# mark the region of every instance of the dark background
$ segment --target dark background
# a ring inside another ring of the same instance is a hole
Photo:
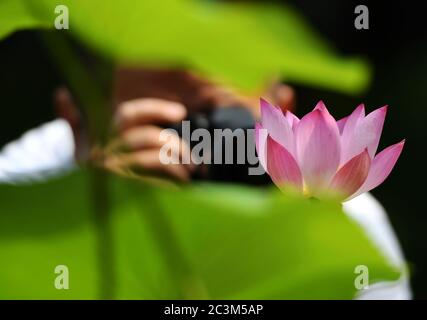
[[[310,110],[319,99],[324,100],[338,118],[346,115],[360,103],[364,102],[369,111],[386,104],[390,106],[380,145],[380,149],[406,138],[406,144],[402,155],[394,171],[386,182],[372,192],[379,198],[389,214],[411,268],[413,289],[416,298],[427,298],[427,215],[424,200],[427,196],[424,187],[427,180],[425,167],[427,134],[425,124],[427,113],[427,30],[426,22],[427,6],[423,1],[386,2],[372,1],[359,2],[338,0],[328,1],[296,1],[288,1],[300,11],[316,30],[327,39],[343,54],[364,56],[372,63],[374,70],[372,85],[366,93],[356,98],[321,90],[295,85],[297,93],[297,114],[301,115]],[[0,121],[0,146],[17,137],[26,130],[54,118],[52,103],[52,91],[62,81],[49,59],[36,33],[25,31],[14,34],[5,41],[0,42],[0,82],[1,112]],[[370,30],[355,30],[354,25],[354,7],[359,4],[365,4],[369,7]]]
[[[427,298],[427,212],[425,203],[426,159],[427,135],[426,129],[427,109],[427,28],[426,24],[427,6],[425,1],[360,1],[294,1],[290,2],[305,15],[306,19],[343,54],[355,54],[367,57],[374,67],[374,76],[370,90],[360,97],[352,98],[297,86],[299,113],[308,112],[316,100],[323,99],[327,106],[331,106],[337,116],[346,116],[354,107],[363,102],[369,111],[387,104],[389,108],[380,144],[379,150],[391,144],[399,142],[402,138],[406,138],[405,147],[395,169],[386,182],[372,192],[386,208],[409,263],[412,275],[412,287],[416,298]],[[354,25],[354,7],[359,4],[365,4],[369,7],[370,30],[355,30]]]

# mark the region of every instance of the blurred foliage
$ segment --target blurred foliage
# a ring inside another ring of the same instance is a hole
[[[4,38],[13,32],[20,29],[24,29],[46,27],[50,27],[53,25],[48,21],[38,17],[32,13],[31,9],[26,5],[25,1],[19,0],[14,1],[4,0],[0,0],[0,39]]]
[[[191,67],[217,80],[232,84],[247,90],[259,89],[274,77],[280,76],[287,80],[323,87],[353,94],[358,93],[366,87],[369,81],[369,69],[366,63],[359,59],[341,58],[334,53],[303,20],[291,7],[269,4],[227,3],[215,1],[177,0],[123,0],[119,1],[105,0],[65,0],[60,3],[69,6],[70,22],[70,32],[80,39],[88,46],[118,61],[130,63],[140,63],[150,66],[174,66],[179,65]],[[53,9],[59,3],[55,0],[2,0],[2,6],[8,10],[0,10],[0,25],[8,17],[7,31],[11,31],[14,20],[16,29],[35,26],[37,21],[43,26],[47,24],[52,26],[56,16]],[[21,20],[32,21],[24,25]],[[21,10],[12,11],[15,6]]]
[[[264,190],[238,186],[200,184],[181,189],[154,187],[110,177],[106,180],[109,192],[101,193],[111,201],[108,216],[112,243],[104,245],[113,257],[108,268],[114,271],[115,278],[111,280],[115,298],[186,298],[243,299],[352,298],[354,294],[354,267],[361,264],[369,266],[371,282],[396,279],[400,274],[391,268],[354,222],[349,221],[337,204],[284,196],[276,190]],[[219,80],[237,85],[244,89],[259,88],[278,73],[289,80],[328,88],[349,93],[357,93],[367,85],[369,76],[367,65],[361,61],[340,58],[315,34],[291,8],[271,5],[237,4],[188,0],[123,0],[119,1],[83,0],[64,0],[70,11],[70,32],[89,47],[118,62],[139,63],[151,66],[188,66]],[[0,186],[0,298],[100,298],[107,279],[101,272],[108,266],[99,263],[100,227],[94,211],[94,200],[87,173],[83,171],[62,179],[29,186]],[[54,26],[56,0],[0,0],[0,38],[22,28]],[[55,290],[54,285],[54,267],[62,263],[70,268],[70,290]]]
[[[384,259],[366,238],[361,230],[342,213],[339,205],[284,196],[275,189],[263,190],[240,186],[199,184],[181,189],[176,188],[152,187],[111,176],[110,181],[113,237],[112,254],[115,273],[115,298],[125,299],[208,298],[220,299],[339,298],[352,298],[354,294],[354,267],[363,264],[369,267],[370,282],[397,279],[398,273],[386,264]],[[49,298],[58,299],[75,298],[82,299],[98,297],[100,282],[98,271],[100,267],[95,260],[96,252],[95,235],[91,204],[88,194],[88,176],[84,170],[67,177],[41,184],[25,186],[0,186],[0,298]],[[69,266],[70,290],[58,290],[54,289],[54,267],[61,264]]]

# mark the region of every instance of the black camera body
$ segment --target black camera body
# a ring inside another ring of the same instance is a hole
[[[270,183],[269,175],[263,174],[254,175],[249,173],[249,169],[261,166],[256,157],[254,132],[255,120],[250,112],[245,108],[238,106],[227,106],[213,109],[204,113],[192,113],[186,120],[190,127],[190,133],[183,132],[183,122],[167,127],[176,131],[181,138],[186,141],[192,150],[201,142],[200,139],[193,139],[193,134],[198,129],[202,129],[206,130],[211,138],[209,154],[203,155],[206,163],[199,165],[192,178],[196,180],[206,180],[260,185]]]

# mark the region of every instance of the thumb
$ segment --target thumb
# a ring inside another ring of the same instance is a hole
[[[275,84],[277,85],[272,86],[270,90],[270,92],[271,102],[277,106],[283,111],[284,111],[288,110],[293,112],[295,107],[295,93],[294,89],[290,86],[285,84]]]

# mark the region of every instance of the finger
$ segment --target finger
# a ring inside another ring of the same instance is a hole
[[[120,130],[124,130],[133,126],[147,124],[165,124],[177,122],[183,120],[186,115],[186,109],[182,104],[165,100],[152,98],[145,98],[125,102],[120,105],[116,114],[116,123]]]
[[[111,141],[106,148],[106,152],[109,153],[124,152],[135,151],[141,149],[157,148],[162,146],[164,142],[160,140],[160,136],[163,129],[156,126],[148,125],[140,126],[132,127],[120,133],[120,136]],[[176,140],[179,145],[179,138],[170,137],[172,139]]]
[[[160,140],[161,133],[165,130],[159,127],[151,125],[147,125],[145,126],[139,126],[131,128],[125,131],[121,134],[121,138],[126,145],[133,150],[145,148],[150,148],[161,147],[165,142]],[[178,136],[171,134],[170,140],[173,140],[174,145],[180,145],[180,140]]]
[[[274,105],[277,106],[284,112],[287,110],[293,111],[295,106],[295,92],[293,88],[287,85],[283,84],[274,84],[267,89],[261,96],[266,99]],[[256,119],[259,119],[261,115],[260,112],[259,100],[260,96],[254,96],[252,97],[248,97],[247,101],[244,105],[250,110]],[[243,98],[241,102],[244,102]]]
[[[293,111],[295,107],[295,103],[296,97],[294,89],[290,86],[283,84],[278,84],[274,86],[273,86],[271,94],[272,102],[273,103],[278,106],[283,110],[281,111],[287,111],[285,110]]]
[[[122,136],[123,142],[126,146],[132,150],[148,149],[153,148],[162,148],[167,143],[170,148],[172,153],[183,163],[190,167],[190,171],[194,169],[194,165],[183,161],[183,159],[190,159],[191,150],[187,142],[182,139],[176,134],[170,131],[155,126],[147,125],[148,126],[135,127],[125,131]]]
[[[190,179],[190,172],[183,164],[168,164],[166,165],[162,163],[159,158],[160,149],[152,149],[126,154],[116,155],[107,157],[104,164],[106,168],[116,172],[129,170],[142,175],[166,176],[182,182],[188,182]]]
[[[208,104],[218,107],[230,106],[234,106],[237,104],[241,104],[241,100],[239,96],[231,89],[223,86],[213,85],[206,85],[200,89],[199,96]]]
[[[183,163],[190,167],[190,171],[194,169],[194,165],[183,161],[183,159],[190,159],[191,150],[187,143],[174,133],[158,127],[150,125],[134,127],[123,132],[120,137],[116,139],[105,149],[108,154],[120,152],[129,152],[146,149],[161,148],[167,143],[170,148],[172,153]]]

